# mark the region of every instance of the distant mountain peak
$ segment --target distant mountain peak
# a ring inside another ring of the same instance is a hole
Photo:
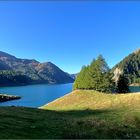
[[[56,65],[49,61],[47,62],[45,62],[41,64],[45,64]]]
[[[24,59],[16,58],[16,57],[4,52],[0,51],[0,70],[6,70],[11,71],[16,73],[20,73],[28,78],[29,78],[31,83],[70,83],[74,81],[71,76],[67,74],[62,70],[54,64],[52,62],[48,62],[42,63],[39,62],[34,59]]]

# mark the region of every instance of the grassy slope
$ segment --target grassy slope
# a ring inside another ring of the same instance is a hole
[[[140,94],[112,95],[108,94],[104,94],[93,91],[80,91],[74,91],[74,92],[59,99],[40,109],[21,108],[15,107],[0,107],[0,138],[44,138],[140,138],[140,105],[139,107],[140,99]]]
[[[134,94],[122,94],[118,95],[108,94],[104,94],[93,91],[82,91],[78,90],[80,91],[75,91],[72,93],[51,103],[48,105],[43,107],[43,109],[55,110],[58,111],[66,111],[69,116],[67,117],[67,121],[69,126],[67,137],[74,138],[140,138],[140,93]]]
[[[95,91],[89,90],[76,90],[78,91],[73,91],[71,94],[67,95],[62,98],[60,98],[53,102],[47,105],[42,107],[43,109],[56,110],[78,110],[89,109],[93,110],[98,109],[98,110],[105,109],[118,109],[122,108],[123,109],[124,107],[129,108],[136,109],[140,109],[139,107],[140,99],[140,93],[134,94],[108,94],[100,93]]]

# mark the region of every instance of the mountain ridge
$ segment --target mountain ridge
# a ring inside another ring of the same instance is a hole
[[[30,79],[30,80],[27,81],[32,84],[33,83],[66,83],[70,83],[74,81],[71,77],[71,76],[67,74],[67,73],[62,70],[57,66],[51,62],[50,61],[48,62],[41,63],[38,61],[34,59],[24,59],[18,58],[14,56],[4,52],[0,51],[0,71],[11,71],[15,73],[13,74],[23,75]],[[2,83],[1,81],[0,84]]]

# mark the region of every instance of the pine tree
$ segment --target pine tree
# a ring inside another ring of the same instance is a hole
[[[113,86],[112,82],[113,84],[112,78],[110,74],[110,71],[108,66],[105,60],[102,55],[99,55],[96,61],[96,63],[94,67],[95,69],[95,79],[93,79],[96,84],[95,86],[95,90],[103,92],[111,92],[113,87]]]
[[[83,67],[81,71],[77,77],[77,78],[74,84],[74,89],[91,89],[103,92],[112,92],[113,86],[114,86],[112,81],[112,77],[111,77],[109,68],[104,58],[100,55],[99,55],[97,59],[92,61],[90,65],[86,67]]]
[[[73,86],[73,89],[84,89],[84,79],[83,81],[84,77],[84,76],[86,72],[86,66],[83,66],[79,74],[78,74]]]
[[[127,79],[124,75],[120,75],[116,85],[116,92],[119,93],[128,93],[129,91],[129,84],[128,77]]]

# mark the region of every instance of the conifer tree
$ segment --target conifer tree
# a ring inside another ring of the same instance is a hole
[[[128,93],[129,91],[129,84],[128,77],[127,79],[124,75],[120,75],[116,85],[116,92],[119,93]]]
[[[84,89],[84,79],[83,81],[84,77],[84,76],[86,72],[86,66],[83,66],[79,74],[78,74],[73,86],[73,89]]]
[[[91,89],[103,92],[112,92],[112,90],[114,87],[114,86],[110,72],[109,68],[104,58],[100,55],[99,55],[97,59],[92,61],[90,65],[86,67],[83,67],[81,71],[77,77],[74,84],[74,89]]]
[[[111,92],[113,87],[113,86],[112,82],[113,84],[112,77],[110,75],[110,71],[108,66],[105,60],[102,55],[99,55],[97,59],[91,64],[91,71],[92,81],[91,79],[92,84],[90,85],[92,85],[92,89],[103,92]]]

